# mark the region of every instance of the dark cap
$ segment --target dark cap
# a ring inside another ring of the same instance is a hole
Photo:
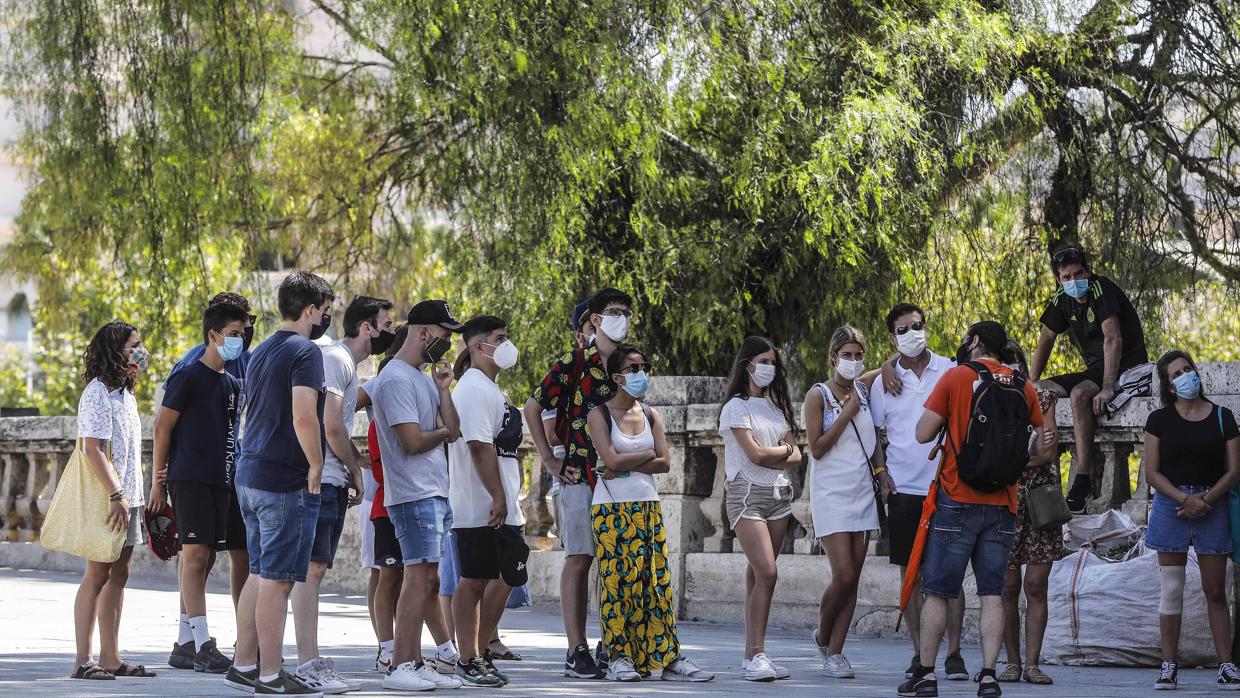
[[[452,316],[447,301],[438,299],[422,301],[412,307],[407,316],[408,325],[438,325],[453,332],[461,332],[464,326]]]
[[[980,338],[981,345],[990,354],[998,356],[1003,355],[1008,343],[1008,336],[1006,330],[1000,323],[993,321],[983,321],[972,324],[966,334],[966,339],[975,336]]]
[[[589,299],[585,299],[577,304],[573,309],[570,320],[571,326],[571,330],[574,332],[580,331],[583,317],[589,312]]]

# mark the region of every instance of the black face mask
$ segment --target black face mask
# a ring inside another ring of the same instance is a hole
[[[309,339],[313,341],[322,337],[331,325],[331,317],[329,313],[324,313],[319,324],[312,326],[309,336]]]
[[[380,331],[378,337],[370,337],[370,354],[375,356],[384,354],[390,347],[393,343],[395,338],[395,332]]]
[[[427,360],[431,363],[438,363],[451,347],[451,340],[438,337],[433,337],[425,343],[425,353]]]
[[[956,352],[955,359],[958,365],[963,364],[971,360],[971,353],[970,348],[973,338],[970,336],[966,336]]]
[[[255,330],[254,326],[252,325],[243,329],[243,351],[248,351],[254,338]]]

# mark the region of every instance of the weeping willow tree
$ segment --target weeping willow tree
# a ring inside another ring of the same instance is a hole
[[[434,289],[465,310],[504,314],[517,326],[525,360],[514,382],[528,381],[566,340],[568,310],[604,283],[633,291],[638,303],[637,336],[667,373],[721,373],[744,334],[765,333],[789,348],[801,372],[822,374],[825,338],[837,323],[850,322],[877,333],[888,304],[906,297],[936,305],[938,341],[947,346],[976,314],[1000,315],[1031,337],[1038,301],[1051,290],[1046,252],[1068,241],[1096,250],[1099,268],[1133,290],[1149,324],[1177,330],[1163,301],[1195,302],[1240,277],[1236,226],[1240,13],[1231,1],[1071,2],[943,0],[911,2],[752,0],[733,2],[514,0],[231,2],[9,0],[4,87],[24,118],[18,154],[30,166],[31,184],[8,261],[41,282],[40,326],[78,335],[120,307],[142,318],[170,344],[204,298],[223,284],[243,283],[271,257],[326,273],[345,293],[368,290],[408,301]],[[1195,328],[1201,347],[1223,345],[1232,331],[1223,326]]]

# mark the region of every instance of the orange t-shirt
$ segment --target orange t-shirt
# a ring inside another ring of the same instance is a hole
[[[1013,485],[994,492],[986,493],[974,489],[960,479],[957,471],[956,454],[952,444],[958,449],[964,441],[971,417],[970,410],[974,391],[977,384],[981,380],[976,371],[962,364],[950,370],[941,378],[925,403],[925,408],[946,419],[951,441],[945,439],[943,447],[945,458],[939,482],[944,492],[953,500],[964,503],[1006,505],[1015,514],[1017,510],[1017,487]],[[1026,381],[1024,389],[1030,411],[1032,425],[1038,429],[1043,426],[1043,418],[1036,392],[1031,381]],[[1010,376],[1014,373],[1007,367],[983,358],[980,362],[985,364],[994,376]]]

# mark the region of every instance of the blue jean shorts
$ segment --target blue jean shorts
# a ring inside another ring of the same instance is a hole
[[[332,567],[344,526],[348,509],[348,489],[328,484],[322,484],[320,495],[320,508],[317,519],[311,557],[312,562],[326,562],[328,569]]]
[[[320,506],[320,496],[302,489],[289,492],[275,492],[237,485],[236,489],[246,529],[250,573],[268,580],[302,582],[306,579]]]
[[[1002,594],[1007,574],[1007,562],[1015,540],[1016,517],[1006,506],[956,502],[940,490],[937,495],[937,509],[931,520],[921,567],[921,586],[924,594],[945,598],[957,598],[961,592],[966,569],[972,562],[978,596],[997,596]]]
[[[460,577],[460,564],[457,552],[455,534],[450,528],[442,538],[441,556],[439,562],[439,576],[440,580],[439,591],[439,596],[452,597],[459,583]]]
[[[386,506],[401,549],[404,566],[428,563],[439,563],[442,554],[443,538],[452,527],[452,516],[447,497],[431,497],[425,499]]]
[[[1161,493],[1156,491],[1151,508],[1145,542],[1147,548],[1160,552],[1175,553],[1185,553],[1190,546],[1199,554],[1230,554],[1233,550],[1230,526],[1230,520],[1226,497],[1215,503],[1210,512],[1200,519],[1182,518],[1176,515],[1177,502]],[[1179,486],[1179,490],[1187,494],[1203,494],[1209,487]]]

